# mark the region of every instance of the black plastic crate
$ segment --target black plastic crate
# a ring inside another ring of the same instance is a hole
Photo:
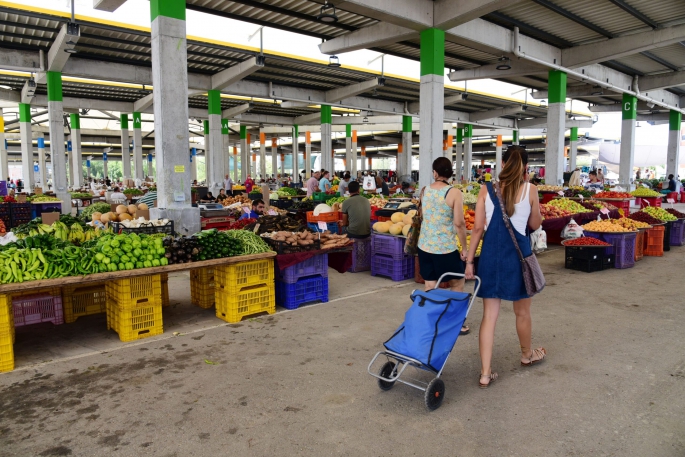
[[[249,193],[248,196],[249,199],[253,201],[255,200],[262,199],[263,199],[263,194],[261,193]]]
[[[589,273],[599,271],[601,271],[605,269],[603,256],[597,259],[586,259],[571,257],[566,257],[565,268]]]
[[[596,247],[574,246],[566,246],[566,258],[571,257],[584,260],[595,260],[600,259],[607,256],[607,254],[611,254],[614,246],[607,246],[606,248]]]
[[[275,200],[273,199],[271,200],[270,201],[270,205],[276,208],[280,209],[285,210],[293,206],[294,202],[290,199],[279,199]]]
[[[131,233],[152,235],[153,234],[162,233],[170,235],[174,235],[174,221],[170,221],[164,225],[155,225],[151,223],[145,223],[137,227],[125,227],[122,223],[116,222],[112,222],[112,226],[114,233],[133,234]]]
[[[670,243],[673,221],[667,221],[665,224],[665,230],[663,244],[663,250],[666,251],[670,251],[671,249]]]
[[[0,203],[0,216],[4,216],[5,215],[9,216],[10,214],[10,204],[6,203]]]
[[[30,220],[32,207],[31,203],[10,203],[10,214],[13,219],[26,218]]]

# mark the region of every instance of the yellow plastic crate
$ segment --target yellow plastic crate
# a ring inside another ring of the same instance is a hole
[[[167,275],[166,274],[162,276],[167,276],[167,280],[163,279],[162,279],[161,283],[162,299],[162,307],[166,307],[170,306],[170,300],[168,286],[168,275]]]
[[[213,307],[215,303],[215,292],[214,269],[210,268],[190,270],[191,303],[196,306],[204,309],[208,309]]]
[[[270,285],[272,288],[274,284],[274,259],[263,259],[261,260],[249,261],[231,265],[216,267],[214,271],[215,286],[225,292],[234,294],[243,289],[249,287],[265,284]]]
[[[160,275],[149,275],[117,280],[111,280],[106,283],[107,302],[116,302],[119,307],[126,308],[133,308],[140,304],[161,304],[162,300],[161,279]]]
[[[225,321],[231,323],[236,323],[241,321],[244,317],[265,312],[269,314],[275,314],[275,288],[273,283],[250,287],[241,290],[235,294],[226,293],[220,290],[216,291],[216,316]]]
[[[84,286],[64,286],[62,289],[62,300],[64,312],[64,318],[66,323],[72,323],[79,317],[107,312],[106,307],[107,299],[105,282]]]
[[[15,333],[14,320],[11,296],[9,295],[0,295],[0,334],[7,333],[11,334],[11,342],[14,343],[15,339]]]
[[[128,309],[124,309],[116,305],[108,303],[108,329],[112,329],[117,332],[122,342],[134,341],[140,339],[161,334],[163,333],[162,309],[161,303],[153,304],[147,303],[143,303]]]
[[[12,371],[14,368],[13,337],[13,335],[8,331],[0,331],[0,373],[5,372]]]

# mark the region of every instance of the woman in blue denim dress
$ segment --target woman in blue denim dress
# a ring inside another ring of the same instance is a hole
[[[521,348],[521,365],[531,366],[543,360],[547,354],[544,348],[532,349],[531,329],[532,325],[530,312],[531,300],[525,288],[520,258],[503,218],[503,210],[508,214],[516,238],[524,257],[531,255],[531,247],[525,229],[537,230],[542,220],[540,213],[537,187],[527,182],[528,155],[524,148],[511,145],[503,156],[503,166],[498,182],[505,208],[501,208],[492,182],[482,187],[477,201],[475,222],[466,263],[466,279],[473,278],[475,252],[486,227],[478,270],[482,282],[478,294],[483,300],[484,309],[479,338],[479,344],[482,366],[479,382],[480,388],[486,388],[498,378],[498,374],[491,371],[491,364],[496,322],[502,300],[513,301],[517,331]]]

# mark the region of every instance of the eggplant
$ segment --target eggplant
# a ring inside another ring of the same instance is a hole
[[[184,260],[180,260],[176,263],[181,264],[185,263]]]
[[[176,255],[180,256],[184,256],[185,255],[185,251],[182,249],[180,249],[176,251]]]
[[[173,255],[169,252],[166,252],[165,254],[165,258],[170,259],[172,256]]]
[[[171,245],[172,249],[178,249],[180,248],[180,244],[177,242],[173,242]]]

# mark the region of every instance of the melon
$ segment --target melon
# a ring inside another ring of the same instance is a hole
[[[407,236],[410,229],[411,229],[411,225],[405,225],[402,229],[402,234],[405,236]]]
[[[118,214],[122,214],[127,212],[128,210],[127,206],[125,205],[118,205],[116,208],[116,213]]]
[[[134,219],[133,218],[130,214],[124,213],[123,213],[119,215],[119,221],[130,220]]]
[[[417,214],[417,210],[410,210],[407,212],[407,216],[413,217],[414,216]]]
[[[373,230],[374,230],[380,233],[387,233],[389,232],[390,224],[386,222],[378,222],[373,225]]]
[[[404,213],[400,212],[396,212],[391,215],[391,221],[394,223],[401,222],[405,216]]]
[[[98,212],[94,212],[92,215],[92,221],[99,221],[102,215],[102,213]]]
[[[411,225],[413,220],[412,216],[409,216],[408,214],[404,216],[402,222],[406,225]]]
[[[108,223],[110,220],[110,213],[104,213],[103,215],[102,213],[99,219],[102,223]]]
[[[118,214],[113,212],[109,212],[108,214],[110,223],[111,222],[116,222],[118,219]]]
[[[138,209],[141,210],[147,210],[149,209],[147,204],[143,203],[139,203],[141,204],[138,204]]]
[[[133,204],[129,204],[131,205],[128,205],[127,210],[128,214],[132,214],[131,215],[135,214],[137,210],[137,206]]]
[[[402,231],[402,227],[398,224],[392,224],[389,229],[389,233],[393,235],[399,235]]]

